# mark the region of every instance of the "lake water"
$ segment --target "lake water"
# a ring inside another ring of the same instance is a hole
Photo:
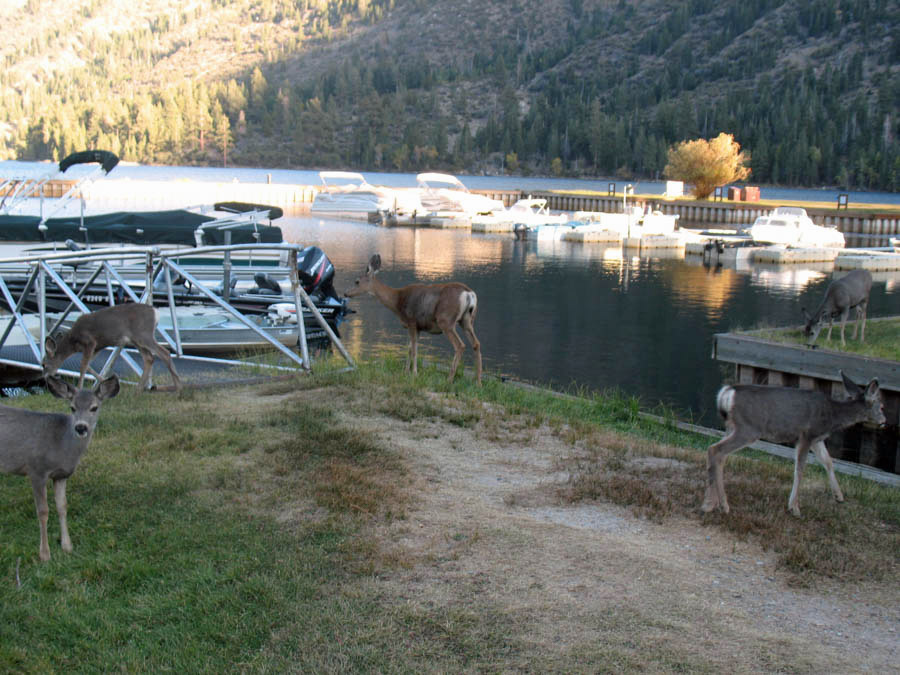
[[[646,408],[663,402],[683,418],[718,426],[713,402],[717,389],[734,371],[710,359],[713,334],[743,327],[800,324],[802,307],[815,307],[832,275],[813,266],[753,267],[743,270],[712,270],[677,259],[624,255],[621,248],[558,242],[520,242],[507,234],[476,234],[465,231],[381,227],[365,224],[287,216],[278,221],[289,241],[320,246],[334,262],[337,272],[336,288],[343,290],[362,273],[371,254],[380,253],[384,264],[380,277],[390,285],[455,280],[469,284],[479,295],[477,327],[486,369],[537,383],[601,390],[617,389],[640,398]],[[346,345],[357,357],[388,349],[406,357],[407,334],[400,322],[371,296],[353,300],[354,314],[342,330]],[[104,181],[123,179],[225,181],[318,184],[317,172],[234,168],[151,167],[120,164]],[[608,180],[483,177],[462,177],[467,186],[477,189],[588,189],[606,191]],[[869,317],[900,314],[900,276],[876,277],[869,306]],[[837,190],[786,190],[762,187],[762,198],[828,201],[836,198]],[[444,336],[423,336],[419,354],[448,363],[453,350]],[[52,172],[52,163],[0,162],[0,176]],[[366,174],[371,183],[397,186],[416,185],[413,174]],[[900,203],[899,194],[852,192],[850,202]],[[664,183],[635,182],[636,193],[663,193]],[[471,366],[470,349],[463,364]]]
[[[801,307],[815,308],[832,274],[795,266],[753,267],[744,271],[724,269],[716,271],[672,258],[624,256],[621,248],[558,242],[521,242],[511,235],[417,228],[385,228],[373,225],[287,216],[279,221],[287,240],[320,246],[334,262],[337,272],[336,287],[342,292],[362,273],[371,254],[380,253],[384,265],[379,277],[390,285],[458,280],[474,288],[480,301],[475,329],[482,345],[485,368],[532,382],[600,390],[617,389],[640,398],[645,408],[664,403],[685,419],[718,426],[713,400],[724,376],[733,376],[733,369],[711,360],[712,335],[739,327],[800,324]],[[386,348],[406,358],[407,332],[394,315],[369,295],[351,301],[357,312],[341,330],[350,353],[363,356]],[[900,309],[900,276],[875,281],[869,307],[869,317],[898,314]],[[453,352],[444,335],[426,336],[420,342],[420,355],[448,364]],[[466,351],[464,364],[471,367],[471,350]]]

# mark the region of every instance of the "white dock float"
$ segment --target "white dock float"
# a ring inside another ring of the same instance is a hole
[[[513,232],[514,228],[514,224],[511,222],[499,222],[473,221],[471,224],[471,229],[473,232],[492,233],[498,232],[505,233]]]
[[[575,229],[564,234],[562,238],[566,241],[580,243],[620,243],[623,238],[620,232],[609,230],[584,230]]]
[[[842,270],[864,269],[871,271],[900,271],[900,254],[892,252],[864,250],[845,250],[835,259],[835,269]]]
[[[755,249],[752,260],[756,262],[774,264],[793,264],[819,262],[834,262],[842,249],[826,247],[804,248],[786,248],[779,245]]]
[[[628,248],[657,249],[674,249],[683,250],[686,245],[685,240],[681,237],[677,235],[649,235],[640,237],[632,237],[623,239],[623,247]]]
[[[432,217],[427,224],[428,227],[439,229],[471,229],[472,225],[471,220],[467,218],[451,217]]]

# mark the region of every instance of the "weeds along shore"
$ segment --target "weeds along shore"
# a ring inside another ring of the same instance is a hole
[[[468,545],[519,546],[495,523],[477,523],[478,539],[463,533],[436,538],[433,550],[412,550],[384,537],[387,530],[408,527],[426,492],[411,459],[420,447],[454,436],[449,447],[476,453],[484,444],[518,456],[541,438],[552,438],[556,448],[539,487],[543,500],[557,508],[610,508],[657,529],[691,530],[771,554],[781,583],[814,592],[819,586],[897,588],[900,541],[900,491],[853,477],[839,476],[847,503],[833,503],[821,467],[811,466],[803,486],[804,517],[794,518],[784,510],[794,463],[746,450],[728,460],[730,515],[700,515],[708,439],[643,417],[637,400],[619,392],[560,396],[543,389],[513,387],[489,376],[480,389],[467,372],[449,386],[445,372],[426,366],[415,380],[404,374],[402,361],[387,356],[346,372],[337,361],[318,363],[315,373],[255,385],[140,395],[130,386],[104,406],[92,445],[69,484],[69,525],[79,544],[71,555],[60,552],[55,512],[50,517],[52,560],[44,565],[37,560],[31,487],[20,476],[0,476],[0,669],[9,672],[102,671],[380,671],[501,670],[527,667],[555,670],[645,668],[662,663],[696,669],[715,665],[690,646],[658,640],[657,623],[627,607],[607,609],[637,645],[622,652],[622,633],[611,632],[608,642],[562,649],[528,639],[516,609],[484,591],[439,604],[418,603],[385,581],[448,561],[458,564]],[[514,513],[530,504],[535,490],[510,491],[498,507]],[[37,394],[11,403],[39,410],[60,410],[59,400]]]

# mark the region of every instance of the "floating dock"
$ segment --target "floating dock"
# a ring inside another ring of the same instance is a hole
[[[841,249],[825,247],[803,248],[792,248],[780,246],[770,246],[754,249],[752,256],[753,262],[776,264],[795,264],[825,262],[833,262],[838,256]]]

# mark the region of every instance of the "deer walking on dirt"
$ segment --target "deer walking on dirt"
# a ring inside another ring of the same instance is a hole
[[[457,282],[438,284],[413,284],[399,288],[392,288],[375,277],[381,266],[381,256],[376,254],[371,257],[364,275],[355,281],[355,285],[344,294],[349,298],[368,292],[397,315],[408,329],[410,341],[407,371],[412,370],[413,375],[417,375],[417,348],[418,336],[421,331],[437,334],[443,332],[451,342],[455,352],[448,379],[452,382],[465,349],[465,344],[456,331],[457,323],[461,326],[475,354],[476,374],[477,383],[481,385],[482,363],[480,344],[474,332],[474,324],[477,308],[477,297],[475,292],[464,284]]]
[[[831,282],[818,309],[810,316],[804,307],[802,312],[806,321],[804,332],[809,345],[814,344],[826,321],[830,322],[826,340],[830,341],[835,317],[840,317],[841,325],[841,345],[845,347],[845,325],[851,310],[856,309],[856,320],[851,340],[856,338],[862,320],[860,342],[864,342],[866,311],[872,284],[872,277],[870,271],[859,269],[852,271],[845,276]]]
[[[181,382],[168,351],[157,343],[154,335],[157,323],[157,312],[153,307],[140,303],[126,303],[105,308],[80,316],[73,325],[70,331],[57,338],[48,337],[45,342],[45,354],[42,365],[45,375],[55,374],[64,361],[75,353],[82,353],[79,382],[77,386],[82,387],[87,369],[97,352],[107,347],[120,347],[130,344],[138,348],[143,360],[143,365],[140,383],[141,390],[146,389],[150,380],[154,356],[159,357],[165,363],[173,378],[176,391],[181,391]]]
[[[98,384],[95,389],[79,389],[56,377],[48,377],[45,382],[53,396],[69,400],[72,414],[38,412],[0,405],[0,471],[10,474],[27,476],[31,482],[40,528],[39,556],[42,561],[50,560],[47,527],[49,510],[47,501],[46,486],[48,480],[53,480],[57,513],[59,518],[62,550],[72,552],[72,545],[67,525],[66,481],[74,472],[92,437],[102,402],[117,395],[120,387],[117,376],[113,375]]]
[[[721,387],[717,397],[717,408],[726,421],[726,436],[708,448],[708,484],[702,510],[708,512],[718,507],[727,514],[729,510],[724,488],[723,467],[728,455],[762,438],[776,443],[794,443],[796,450],[793,484],[787,506],[794,516],[799,516],[798,492],[809,449],[812,448],[827,471],[829,484],[836,500],[843,503],[844,498],[834,474],[833,463],[824,442],[831,433],[864,421],[880,425],[885,423],[881,394],[877,380],[873,379],[864,390],[840,372],[849,400],[835,401],[821,391],[759,385],[737,385]]]

